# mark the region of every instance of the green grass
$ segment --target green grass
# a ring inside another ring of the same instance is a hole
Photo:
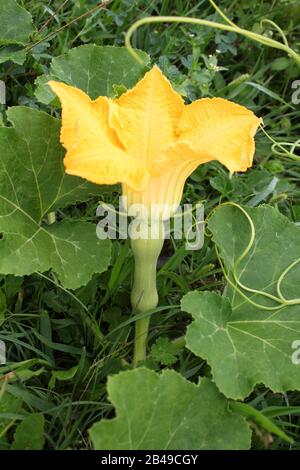
[[[51,273],[37,274],[20,279],[9,276],[0,278],[7,300],[7,311],[0,333],[0,338],[7,342],[10,361],[15,364],[31,359],[37,360],[13,377],[1,373],[0,387],[7,387],[13,395],[22,397],[25,403],[20,414],[39,412],[46,418],[46,449],[87,449],[91,447],[87,431],[96,420],[112,416],[112,407],[106,396],[106,380],[108,375],[127,368],[132,354],[133,330],[129,293],[131,288],[133,259],[128,243],[114,241],[111,268],[104,274],[95,276],[88,285],[75,292],[69,292],[61,287]],[[259,116],[263,117],[266,131],[277,142],[294,143],[299,137],[299,106],[291,103],[291,82],[299,77],[299,68],[290,60],[278,61],[284,55],[279,51],[260,46],[240,37],[194,26],[160,24],[141,28],[134,37],[133,45],[149,53],[189,101],[204,96],[219,96],[234,100],[250,108]],[[208,1],[144,1],[115,0],[105,9],[99,9],[81,19],[73,21],[95,6],[95,2],[87,0],[51,1],[22,0],[21,4],[33,14],[35,27],[40,31],[30,44],[31,52],[23,66],[7,63],[0,65],[0,78],[7,83],[9,105],[23,104],[40,108],[33,94],[35,78],[48,71],[51,59],[78,45],[87,43],[123,45],[125,32],[136,19],[150,15],[177,15],[220,20]],[[276,207],[293,221],[300,223],[300,161],[278,155],[266,135],[260,132],[257,138],[256,164],[248,173],[230,178],[224,168],[217,164],[209,164],[198,168],[188,181],[184,195],[185,203],[204,199],[207,213],[220,202],[228,200],[255,205],[265,201]],[[150,348],[162,335],[172,340],[183,335],[190,320],[178,307],[182,295],[193,289],[223,291],[224,280],[211,240],[206,238],[204,248],[198,252],[187,252],[181,242],[172,240],[165,243],[158,280],[161,307],[172,306],[152,316],[149,341]],[[261,19],[268,18],[281,26],[291,46],[299,52],[300,36],[300,7],[296,0],[248,1],[222,0],[217,4],[241,27],[259,31]],[[294,438],[293,449],[300,449],[299,392],[291,392],[285,395],[275,394],[259,385],[246,402],[261,411],[272,414],[275,423]],[[208,365],[178,344],[177,350],[171,347],[175,369],[188,379],[197,382],[199,375],[210,375]],[[271,439],[267,431],[254,426],[253,448],[288,448],[288,444],[277,438]],[[87,204],[71,207],[58,216],[95,220],[96,199]],[[158,370],[165,367],[164,353],[170,350],[170,343],[164,342],[160,354],[155,347],[147,360],[148,366]],[[268,193],[267,189],[273,178],[279,178],[275,189]],[[16,417],[12,414],[8,440],[14,427]],[[268,25],[266,33],[275,38],[278,34]],[[107,193],[106,201],[110,203],[117,194]],[[294,153],[300,155],[299,146]]]

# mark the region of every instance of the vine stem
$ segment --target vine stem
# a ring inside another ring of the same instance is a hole
[[[134,314],[140,314],[155,309],[158,303],[158,296],[156,284],[156,271],[157,261],[163,245],[164,239],[163,221],[158,221],[150,223],[144,220],[135,219],[134,230],[131,229],[130,238],[131,236],[131,246],[133,251],[135,264],[133,286],[131,294],[131,302]],[[150,319],[150,315],[137,320],[135,326],[135,336],[133,365],[135,366],[146,358],[147,342]]]
[[[194,24],[236,33],[255,41],[261,44],[284,51],[300,66],[300,55],[286,44],[270,38],[239,27],[233,23],[231,24],[224,24],[212,21],[201,19],[188,17],[162,16],[155,17],[146,17],[135,22],[128,30],[125,37],[125,44],[131,54],[138,62],[143,64],[143,61],[133,48],[131,44],[131,38],[134,32],[141,26],[152,23],[185,23]]]
[[[136,321],[135,326],[135,333],[134,350],[134,354],[133,365],[136,366],[140,362],[144,361],[146,359],[147,351],[147,343],[150,320],[150,317],[146,317]]]

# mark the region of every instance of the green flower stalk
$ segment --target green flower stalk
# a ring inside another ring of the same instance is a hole
[[[131,246],[133,251],[135,264],[134,269],[134,278],[131,296],[131,302],[133,309],[136,314],[140,314],[155,309],[158,303],[158,296],[156,282],[156,271],[158,258],[162,249],[164,240],[164,231],[163,222],[157,221],[150,224],[146,221],[136,219],[136,225],[139,229],[139,237],[135,238],[131,237]],[[135,330],[134,357],[133,362],[135,366],[146,358],[147,339],[150,319],[150,314],[136,321]]]

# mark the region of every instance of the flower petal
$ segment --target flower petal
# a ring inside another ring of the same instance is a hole
[[[213,159],[210,153],[200,152],[194,148],[188,140],[177,140],[163,150],[161,157],[157,162],[156,168],[157,170],[157,175],[166,173],[178,165],[189,163],[193,162],[196,169],[198,165],[212,161]]]
[[[134,88],[125,93],[119,98],[113,101],[110,118],[110,124],[115,130],[120,140],[123,144],[130,155],[147,167],[151,172],[151,168],[155,167],[156,159],[160,158],[162,150],[173,141],[176,139],[176,129],[180,117],[184,109],[184,102],[180,95],[173,90],[170,83],[164,76],[158,67],[154,66]]]
[[[141,189],[145,186],[148,176],[144,168],[124,151],[115,132],[108,126],[108,112],[109,100],[105,97],[100,97],[93,102],[82,90],[57,82],[52,81],[48,84],[59,97],[62,103],[62,118],[61,141],[67,151],[64,162],[68,174],[79,176],[98,184],[114,184],[118,182],[126,183],[137,190]]]
[[[185,160],[176,165],[166,173],[156,176],[151,175],[148,181],[146,188],[142,191],[134,191],[126,185],[123,185],[123,194],[125,197],[124,204],[129,214],[140,217],[166,220],[170,218],[176,211],[180,203],[182,196],[185,182],[188,177],[197,167],[200,162],[189,160]]]
[[[242,106],[221,98],[205,98],[196,101],[186,107],[179,122],[178,129],[180,139],[188,142],[191,147],[199,156],[200,162],[203,155],[210,155],[210,160],[218,160],[232,172],[239,171],[246,171],[252,164],[255,148],[254,135],[262,120],[256,117],[253,112]]]

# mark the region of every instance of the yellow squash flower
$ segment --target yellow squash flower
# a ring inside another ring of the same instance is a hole
[[[174,91],[170,83],[156,65],[134,87],[115,100],[102,96],[93,101],[81,90],[60,82],[50,81],[49,85],[62,101],[62,120],[61,141],[67,151],[64,161],[66,172],[71,175],[76,175],[98,184],[109,184],[122,183],[123,193],[127,198],[127,207],[129,211],[133,204],[142,204],[150,212],[152,207],[160,206],[152,216],[156,218],[168,218],[180,203],[186,179],[199,165],[216,159],[227,167],[231,173],[245,171],[252,165],[255,147],[254,142],[254,135],[261,122],[251,111],[237,104],[221,98],[205,98],[186,105],[180,95]]]
[[[131,236],[131,244],[135,260],[134,279],[131,295],[132,306],[137,313],[150,311],[157,306],[158,296],[156,285],[156,265],[164,240],[163,220],[169,218],[176,210],[180,203],[186,178],[201,164],[217,159],[228,168],[230,172],[245,171],[251,166],[255,149],[253,136],[261,122],[250,110],[221,98],[203,98],[186,106],[181,96],[172,89],[171,85],[156,65],[131,89],[115,100],[101,96],[93,101],[81,90],[53,80],[48,83],[62,101],[62,118],[61,141],[67,151],[64,161],[66,172],[71,175],[76,175],[98,184],[109,184],[122,183],[128,214],[136,216],[136,222],[141,229],[154,225],[160,229],[158,238],[147,235],[136,239]],[[146,358],[147,337],[150,315],[136,321],[134,351],[134,365]]]

